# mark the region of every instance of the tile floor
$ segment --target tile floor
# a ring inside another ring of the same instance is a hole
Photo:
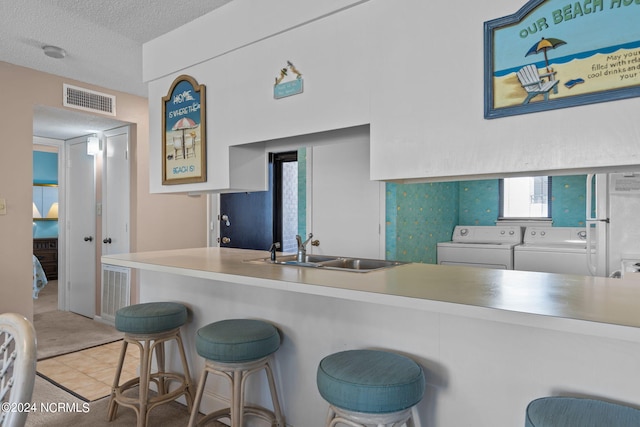
[[[114,377],[121,348],[122,340],[112,343],[44,360],[37,362],[37,372],[89,401],[95,400],[109,395]],[[137,376],[137,371],[139,364],[139,352],[137,347],[129,344],[120,381],[122,383]]]

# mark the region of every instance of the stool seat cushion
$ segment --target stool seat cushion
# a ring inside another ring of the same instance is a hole
[[[131,305],[120,309],[116,312],[115,321],[115,325],[116,329],[122,332],[136,334],[150,334],[163,332],[178,328],[186,322],[187,318],[187,310],[185,306],[179,303],[171,302],[154,302]]]
[[[544,397],[530,402],[526,410],[525,427],[621,427],[640,426],[640,410],[630,407],[603,401],[583,398],[559,397]]]
[[[196,350],[200,356],[212,361],[229,363],[253,361],[267,356],[273,353],[280,347],[280,336],[277,329],[272,325],[263,321],[251,319],[229,319],[210,324],[199,329],[196,336]]]
[[[404,356],[389,352],[373,350],[351,350],[333,354],[326,357],[320,362],[317,373],[317,386],[322,397],[331,404],[337,407],[351,411],[375,414],[396,412],[414,406],[422,399],[425,389],[425,380],[422,368],[414,361]]]

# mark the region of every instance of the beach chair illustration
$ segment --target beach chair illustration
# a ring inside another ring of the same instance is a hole
[[[556,71],[540,74],[536,66],[532,64],[523,67],[517,72],[517,76],[523,88],[527,92],[527,96],[523,103],[524,104],[528,104],[535,96],[543,94],[545,102],[549,96],[549,91],[553,90],[555,95],[557,94],[559,81],[554,79]]]

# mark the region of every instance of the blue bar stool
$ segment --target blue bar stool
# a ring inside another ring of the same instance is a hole
[[[421,401],[425,390],[425,380],[422,368],[414,361],[404,356],[390,352],[374,350],[349,350],[330,355],[321,360],[317,372],[317,386],[322,397],[330,404],[329,412],[326,422],[326,427],[331,427],[341,424],[364,427],[373,424],[379,427],[386,426],[399,426],[405,423],[409,427],[414,427],[412,408]]]
[[[525,427],[627,427],[640,426],[640,410],[630,407],[618,404],[597,400],[585,398],[561,397],[544,397],[532,401],[527,405]]]
[[[193,400],[188,365],[179,328],[187,321],[187,310],[184,305],[172,302],[155,302],[128,306],[116,311],[115,324],[116,329],[125,333],[109,403],[108,420],[112,421],[117,413],[118,405],[133,408],[137,415],[137,427],[144,427],[148,426],[148,414],[154,407],[174,400],[184,394],[190,410]],[[140,349],[140,376],[119,384],[128,344],[135,344]],[[176,341],[183,367],[183,373],[171,373],[165,371],[164,343],[171,340]],[[137,396],[124,395],[125,391],[139,385]],[[149,388],[151,382],[157,385],[157,394],[150,397]],[[158,371],[152,373],[152,358],[155,351]],[[170,391],[169,384],[176,381],[179,386]]]
[[[208,372],[226,377],[230,381],[232,392],[230,407],[209,414],[198,421],[198,425],[204,425],[210,421],[225,418],[231,419],[231,427],[242,427],[244,415],[257,416],[279,427],[285,427],[284,419],[279,405],[271,363],[272,356],[280,346],[280,336],[277,329],[271,324],[259,320],[245,319],[231,319],[212,323],[198,330],[196,337],[196,350],[205,360],[205,367],[199,381],[195,399],[188,426],[195,426]],[[244,399],[245,383],[248,376],[264,369],[268,380],[274,411],[261,407],[245,405]]]

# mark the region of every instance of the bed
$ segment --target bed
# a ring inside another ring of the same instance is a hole
[[[38,258],[33,254],[33,299],[37,299],[40,291],[45,287],[48,282],[44,271]]]

